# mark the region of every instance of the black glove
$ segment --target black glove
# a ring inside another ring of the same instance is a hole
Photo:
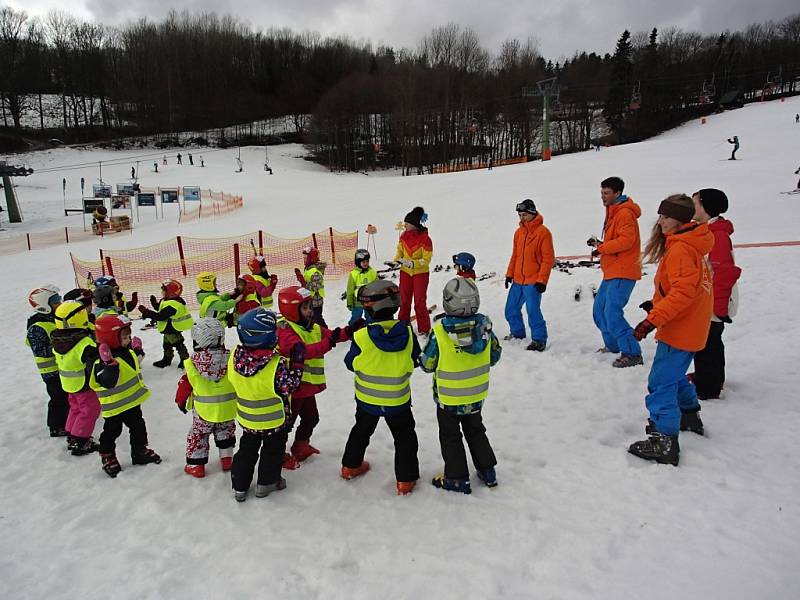
[[[187,414],[187,410],[184,406],[177,404],[178,408],[183,414]]]
[[[652,301],[648,300],[640,304],[639,307],[641,309],[648,313],[653,309],[653,305]]]
[[[722,322],[729,324],[731,324],[732,320],[729,315],[728,317],[727,315],[725,316],[715,315],[717,319],[718,319]]]
[[[591,247],[597,247],[601,242],[595,236],[591,236],[587,241],[587,245]]]
[[[633,333],[634,337],[637,341],[641,341],[643,339],[651,332],[655,329],[655,325],[652,324],[649,320],[645,319],[638,324],[635,328]]]
[[[546,288],[546,284],[539,282],[538,282],[534,284],[534,286],[539,293],[542,294],[545,292]]]
[[[366,321],[362,318],[358,318],[351,324],[345,327],[345,331],[348,338],[352,339],[354,333],[362,328],[366,325]]]
[[[599,250],[595,248],[591,253],[591,256],[596,258],[600,256],[600,252]]]
[[[227,313],[225,316],[225,321],[227,328],[231,328],[235,326],[233,313]]]
[[[336,326],[331,332],[330,341],[330,345],[333,349],[337,343],[341,340],[341,328]]]
[[[511,284],[512,284],[513,280],[514,279],[510,277],[506,277],[505,280],[505,289],[508,289]]]
[[[340,299],[342,300],[346,300],[347,296],[347,292],[343,292],[341,295]]]
[[[306,349],[304,344],[298,341],[291,349],[290,353],[290,357],[291,367],[296,369],[298,368],[302,368],[304,364]]]
[[[159,310],[159,302],[155,295],[151,295],[149,299],[152,306],[155,310]]]

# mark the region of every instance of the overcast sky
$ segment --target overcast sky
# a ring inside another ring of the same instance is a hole
[[[553,59],[570,56],[577,50],[613,51],[616,40],[625,28],[635,32],[672,26],[705,33],[739,29],[755,21],[779,20],[800,10],[797,0],[505,0],[174,0],[69,0],[0,0],[0,4],[26,10],[29,15],[44,15],[52,8],[67,9],[75,16],[108,24],[117,24],[145,17],[158,20],[171,8],[193,12],[213,11],[219,14],[229,13],[256,29],[288,27],[297,31],[310,30],[326,35],[346,35],[352,38],[370,40],[376,44],[415,48],[419,40],[434,27],[451,21],[476,31],[486,49],[495,54],[505,38],[538,39],[542,56]]]

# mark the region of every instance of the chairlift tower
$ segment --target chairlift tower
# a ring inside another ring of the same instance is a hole
[[[9,222],[14,223],[21,223],[22,219],[11,177],[24,177],[30,175],[34,172],[32,168],[27,168],[23,166],[18,166],[10,165],[3,161],[0,161],[0,179],[2,179],[7,204],[7,208],[9,215]]]
[[[550,98],[554,98],[557,102],[560,92],[560,87],[555,76],[544,80],[538,81],[535,88],[531,87],[524,87],[521,94],[526,97],[543,97],[543,122],[542,145],[542,161],[550,161],[552,153],[550,143],[550,117],[549,110]]]

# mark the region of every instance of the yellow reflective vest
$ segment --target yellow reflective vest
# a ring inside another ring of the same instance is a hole
[[[135,367],[131,367],[125,359],[118,359],[119,377],[116,385],[112,388],[106,388],[97,381],[95,374],[95,367],[101,363],[100,359],[96,360],[91,370],[90,387],[96,391],[101,405],[101,413],[104,418],[112,417],[122,413],[143,403],[151,394],[148,388],[144,385],[138,358],[133,350],[128,349],[134,360]]]
[[[283,401],[274,388],[274,381],[278,365],[281,360],[286,360],[276,353],[267,365],[254,375],[250,377],[245,377],[236,372],[234,368],[234,350],[230,354],[228,365],[228,377],[237,395],[236,421],[242,426],[252,430],[268,430],[275,429],[284,424],[286,417]]]
[[[304,270],[303,276],[308,285],[311,281],[313,276],[318,273],[322,279],[322,286],[318,290],[312,291],[312,294],[321,298],[325,297],[324,279],[324,275],[322,271],[316,266],[312,265]]]
[[[212,381],[203,377],[189,358],[184,361],[186,375],[192,387],[192,392],[187,401],[186,406],[187,411],[193,408],[204,421],[212,423],[219,423],[234,420],[237,410],[236,394],[227,374],[217,381]]]
[[[368,328],[365,327],[354,333],[354,340],[362,351],[354,359],[352,364],[355,375],[355,395],[358,400],[373,405],[394,407],[402,405],[410,400],[410,379],[414,366],[412,358],[413,336],[410,326],[407,345],[404,349],[396,352],[389,352],[379,349],[369,337]],[[392,320],[374,323],[369,326],[381,325],[385,329],[392,327],[397,321]]]
[[[223,325],[227,325],[227,311],[221,311],[213,310],[209,307],[222,298],[220,294],[216,293],[212,293],[205,297],[205,298],[202,302],[199,309],[199,317],[204,318],[207,316],[218,319]],[[210,310],[212,314],[208,315]]]
[[[41,375],[57,372],[58,368],[55,356],[45,357],[39,357],[34,355],[34,359],[38,370]],[[54,322],[44,321],[40,321],[31,325],[31,327],[37,326],[44,330],[50,338],[56,327]],[[26,334],[25,343],[30,348],[30,342]]]
[[[265,297],[261,297],[260,301],[262,307],[269,309],[273,308],[273,297],[274,296],[270,295]],[[254,273],[253,278],[259,282],[267,288],[271,285],[271,281],[267,278],[261,275],[255,275]]]
[[[179,332],[182,332],[190,329],[193,323],[192,317],[185,304],[173,299],[165,299],[160,301],[159,306],[159,311],[166,307],[171,307],[175,309],[175,314],[166,320],[160,320],[156,322],[159,333],[164,333],[170,321],[174,329]]]
[[[346,298],[349,306],[354,307],[360,307],[361,304],[358,300],[359,289],[377,279],[377,273],[374,268],[370,267],[365,271],[358,267],[350,271],[348,282]]]
[[[324,362],[324,356],[319,358],[305,359],[301,383],[306,383],[314,385],[326,385]],[[301,339],[305,345],[311,345],[322,341],[322,331],[320,326],[315,322],[310,331],[298,324],[287,320],[284,320]]]
[[[487,343],[483,351],[478,354],[471,354],[460,350],[457,345],[449,336],[441,323],[437,323],[433,329],[439,352],[438,362],[434,377],[434,383],[439,402],[444,405],[451,406],[457,406],[470,404],[482,401],[487,397],[489,386],[490,356],[491,345]]]
[[[66,393],[78,393],[86,387],[86,365],[82,361],[82,356],[86,347],[96,347],[96,343],[92,337],[88,335],[76,343],[66,354],[60,354],[54,351],[55,356],[62,388]]]

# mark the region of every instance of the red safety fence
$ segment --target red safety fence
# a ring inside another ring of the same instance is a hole
[[[27,233],[27,234],[0,240],[0,255],[14,254],[30,250],[34,250],[93,239],[99,236],[103,237],[123,232],[131,233],[132,227],[116,231],[112,229],[103,229],[95,233],[90,230],[86,231],[79,227],[63,227],[57,229]]]
[[[216,273],[218,290],[225,292],[233,291],[237,275],[250,272],[246,264],[254,254],[253,247],[266,258],[268,271],[279,276],[279,287],[296,284],[294,268],[303,268],[303,247],[317,247],[322,261],[326,262],[325,278],[330,281],[345,277],[354,267],[353,259],[358,242],[358,232],[342,233],[329,228],[301,239],[284,239],[259,231],[226,238],[193,238],[179,236],[173,239],[146,247],[126,250],[100,250],[100,259],[95,261],[79,259],[70,254],[77,286],[86,287],[88,280],[102,274],[114,276],[121,289],[127,294],[137,291],[141,301],[153,294],[160,298],[161,281],[172,278],[180,281],[184,287],[183,296],[190,308],[197,308],[196,293],[196,275],[204,270]]]

